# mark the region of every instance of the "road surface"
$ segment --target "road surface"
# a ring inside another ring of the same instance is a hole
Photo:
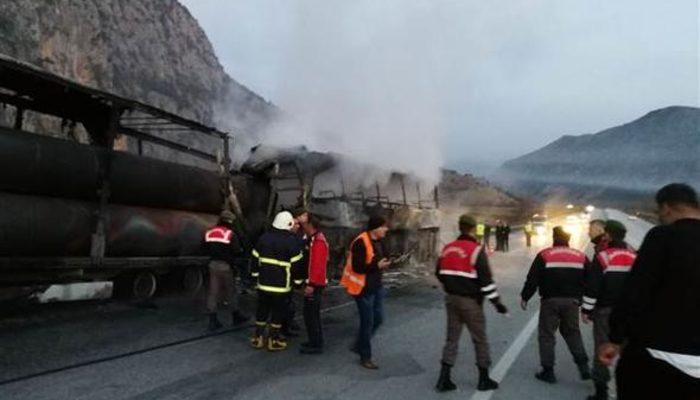
[[[445,326],[443,296],[435,280],[429,278],[391,291],[386,306],[386,322],[373,341],[378,372],[359,368],[356,356],[347,350],[358,326],[354,303],[342,302],[323,312],[328,345],[326,353],[319,356],[302,356],[297,351],[300,339],[293,340],[290,351],[273,354],[251,349],[248,344],[249,328],[234,330],[211,336],[203,336],[205,323],[198,307],[188,300],[162,300],[158,309],[137,309],[124,305],[90,303],[67,312],[59,307],[34,318],[18,317],[8,319],[0,325],[1,356],[0,363],[0,399],[161,399],[165,400],[198,399],[427,399],[583,399],[592,389],[592,383],[579,381],[574,363],[560,339],[557,348],[557,385],[548,385],[535,380],[533,376],[539,366],[536,339],[537,300],[532,300],[528,311],[519,310],[519,293],[530,263],[539,247],[525,248],[523,235],[516,233],[511,238],[511,253],[495,253],[491,258],[496,280],[505,303],[512,310],[509,318],[496,314],[490,305],[486,306],[494,365],[493,374],[501,383],[501,388],[493,392],[476,392],[476,371],[472,347],[465,332],[457,365],[452,374],[460,390],[447,394],[436,393],[433,389],[438,373]],[[643,221],[629,219],[613,210],[604,210],[605,215],[621,219],[629,226],[634,245],[648,227]],[[586,220],[581,220],[572,244],[581,248],[585,245]],[[592,341],[590,326],[581,325],[590,355]],[[535,246],[549,245],[549,238],[535,238]]]

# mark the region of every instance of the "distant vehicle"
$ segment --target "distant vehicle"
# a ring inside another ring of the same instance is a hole
[[[544,235],[546,232],[548,223],[547,218],[545,215],[535,214],[532,218],[532,224],[533,230],[536,235]]]

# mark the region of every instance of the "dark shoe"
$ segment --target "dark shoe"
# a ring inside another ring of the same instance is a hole
[[[209,321],[208,330],[211,332],[215,331],[223,327],[223,326],[218,319],[217,315],[214,312],[213,314],[209,314]]]
[[[233,326],[239,326],[248,322],[250,318],[239,311],[234,311],[232,314],[232,322]]]
[[[535,374],[536,379],[552,384],[555,384],[557,381],[556,377],[552,368],[544,368],[539,372]]]
[[[364,360],[366,361],[361,361],[360,365],[366,369],[375,370],[379,369],[379,367],[370,360]]]
[[[580,376],[580,379],[585,381],[587,380],[591,380],[591,373],[590,368],[589,368],[587,363],[581,363],[583,364],[578,364],[578,368]]]
[[[451,380],[451,366],[443,363],[441,369],[439,379],[435,387],[438,392],[444,392],[456,390],[457,386]]]
[[[323,348],[318,346],[303,346],[299,349],[301,354],[306,354],[310,355],[315,354],[322,354],[323,352]]]
[[[499,385],[498,383],[490,378],[488,371],[488,369],[484,368],[479,368],[479,379],[478,383],[477,390],[482,391],[487,391],[494,390],[498,389]]]
[[[608,400],[608,389],[607,384],[596,384],[596,390],[595,394],[587,397],[587,400]]]

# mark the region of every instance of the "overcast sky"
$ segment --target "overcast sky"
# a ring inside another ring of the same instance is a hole
[[[671,105],[699,106],[699,13],[697,0],[532,0],[430,1],[408,0],[325,0],[305,1],[283,0],[181,0],[199,21],[213,43],[221,63],[232,77],[292,113],[316,113],[315,118],[341,113],[334,125],[365,119],[354,130],[385,122],[389,129],[413,131],[405,136],[397,136],[404,146],[425,147],[435,143],[432,159],[439,158],[446,166],[476,168],[483,162],[495,164],[538,148],[562,135],[594,132],[635,119],[652,110]],[[387,121],[379,122],[375,109],[387,110]],[[408,151],[405,158],[414,159],[418,153]]]

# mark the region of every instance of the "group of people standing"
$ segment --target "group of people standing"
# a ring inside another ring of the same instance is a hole
[[[562,335],[583,380],[594,380],[595,392],[587,400],[607,400],[611,364],[620,356],[616,371],[618,398],[622,400],[670,398],[684,400],[700,400],[700,235],[700,205],[695,191],[686,184],[671,184],[661,189],[656,197],[661,225],[649,231],[637,254],[625,241],[627,227],[618,220],[595,220],[590,222],[589,233],[593,248],[589,255],[569,246],[570,235],[560,226],[552,230],[552,246],[539,252],[532,263],[520,295],[520,306],[525,311],[536,292],[540,295],[538,342],[541,370],[535,374],[536,380],[556,384],[555,357],[556,331]],[[282,328],[289,314],[290,297],[294,288],[304,289],[304,318],[309,340],[300,347],[303,354],[322,353],[324,344],[320,315],[322,293],[327,282],[328,243],[319,229],[318,220],[304,210],[294,214],[284,211],[277,214],[270,230],[261,236],[252,253],[254,258],[252,273],[257,281],[258,300],[254,334],[249,341],[254,348],[280,352],[288,347]],[[436,265],[435,273],[446,294],[447,332],[436,389],[441,392],[457,389],[450,372],[456,361],[461,334],[465,324],[473,341],[479,374],[477,388],[481,391],[498,389],[498,383],[489,376],[491,358],[483,307],[484,300],[488,300],[499,314],[508,314],[494,281],[484,241],[479,238],[477,221],[469,215],[459,217],[459,237],[444,247]],[[371,339],[384,320],[382,273],[392,266],[392,260],[384,255],[381,242],[389,229],[385,218],[376,216],[369,219],[367,228],[350,243],[341,283],[355,300],[360,320],[359,329],[351,350],[359,355],[361,366],[368,369],[379,368],[373,361]],[[248,319],[238,311],[230,266],[241,253],[232,229],[233,215],[224,211],[218,224],[207,232],[205,239],[211,255],[209,297],[210,327],[220,328],[215,309],[223,293],[229,300],[235,325]],[[584,346],[579,322],[593,323],[595,354],[592,369]]]
[[[500,251],[505,252],[509,251],[509,239],[511,231],[510,225],[500,220],[498,220],[494,226],[483,223],[477,223],[475,229],[474,235],[478,243],[485,245],[487,249],[491,249],[491,238],[492,232],[494,233],[496,242],[495,247],[495,251]]]
[[[539,252],[530,267],[521,295],[521,308],[526,311],[530,300],[539,290],[540,300],[538,336],[541,370],[534,375],[536,379],[552,384],[557,382],[555,371],[555,335],[558,330],[569,348],[582,380],[594,380],[595,392],[587,400],[608,400],[609,368],[619,356],[616,370],[617,398],[621,400],[658,399],[700,400],[700,256],[700,205],[695,191],[686,184],[671,184],[661,189],[656,197],[661,224],[649,231],[637,254],[625,241],[626,228],[622,222],[615,220],[595,220],[590,222],[589,233],[593,247],[591,257],[569,246],[570,235],[561,227],[553,228],[553,245]],[[494,390],[499,385],[488,376],[489,352],[482,306],[484,298],[490,300],[499,313],[507,313],[506,307],[502,305],[488,263],[487,255],[476,237],[474,218],[464,215],[459,220],[460,237],[443,249],[435,271],[446,293],[447,339],[443,352],[441,372],[436,387],[439,392],[457,389],[449,376],[457,353],[457,343],[463,325],[467,326],[474,344],[479,374],[478,390]],[[579,318],[593,325],[595,355],[592,372],[580,332]]]

